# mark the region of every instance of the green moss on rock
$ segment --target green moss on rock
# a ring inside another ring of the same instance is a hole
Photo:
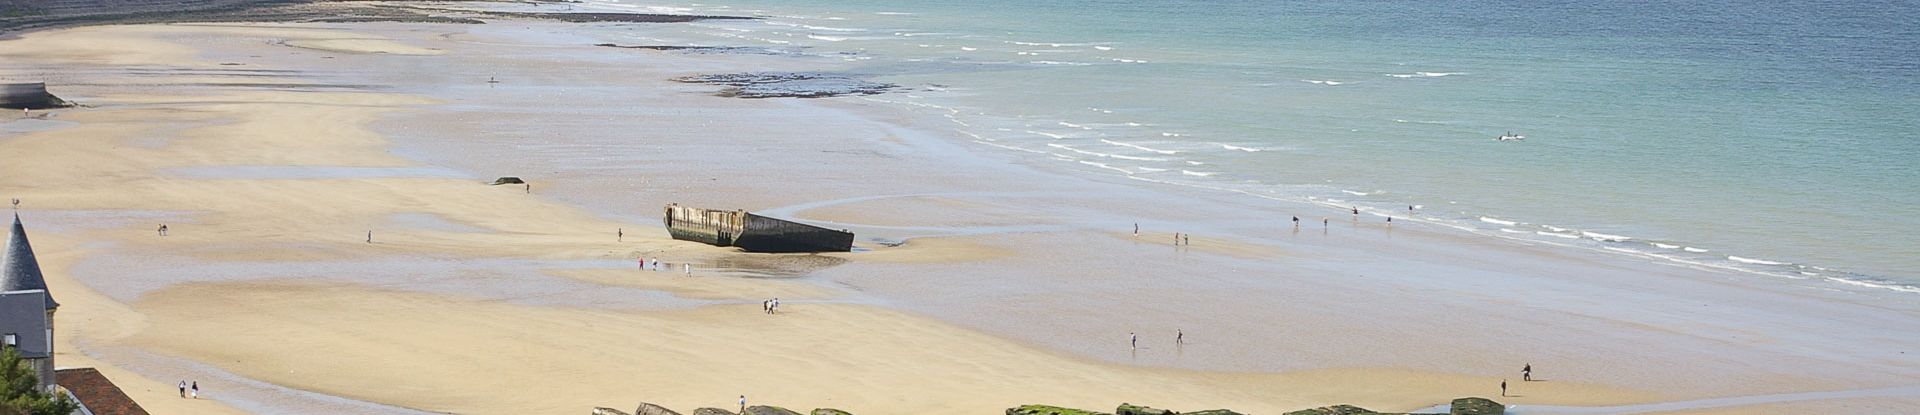
[[[1504,405],[1486,398],[1472,397],[1454,399],[1451,403],[1450,415],[1504,415]]]
[[[841,410],[829,408],[817,408],[812,411],[810,415],[851,415],[850,413]]]
[[[1010,408],[1006,411],[1006,415],[1112,415],[1103,413],[1078,409],[1066,408],[1044,405],[1024,405],[1016,408]]]
[[[1378,415],[1379,413],[1367,409],[1349,405],[1336,405],[1332,406],[1324,407],[1288,412],[1284,415]]]

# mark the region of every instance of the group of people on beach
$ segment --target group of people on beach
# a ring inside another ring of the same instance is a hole
[[[1523,382],[1529,382],[1533,381],[1531,374],[1531,363],[1526,363],[1521,370]],[[1501,395],[1503,397],[1508,397],[1508,384],[1506,379],[1502,379],[1500,383]]]
[[[197,399],[199,390],[197,381],[180,380],[178,386],[180,397],[187,398]]]
[[[766,300],[763,300],[763,313],[768,314],[777,314],[780,303],[778,297]]]
[[[1138,349],[1138,337],[1137,333],[1131,332],[1129,333],[1130,349]],[[1184,345],[1184,331],[1180,329],[1176,329],[1175,345]]]
[[[160,224],[157,229],[157,235],[163,237],[168,235],[168,231],[169,227],[165,224]]]

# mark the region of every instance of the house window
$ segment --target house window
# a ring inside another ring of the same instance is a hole
[[[9,333],[4,335],[4,342],[5,346],[10,347],[16,347],[18,341],[17,334],[13,333]]]

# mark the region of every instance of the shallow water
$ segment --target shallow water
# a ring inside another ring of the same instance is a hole
[[[1374,212],[1418,218],[1498,237],[1574,244],[1654,261],[1840,284],[1920,292],[1920,257],[1912,257],[1920,224],[1920,114],[1909,103],[1920,97],[1920,63],[1908,51],[1920,49],[1920,36],[1904,28],[1913,3],[1797,1],[1727,9],[1711,3],[1475,2],[1362,3],[1323,1],[1267,1],[1118,3],[1081,1],[1003,2],[985,8],[974,2],[767,2],[745,0],[720,3],[598,1],[601,8],[763,16],[765,21],[704,22],[641,34],[609,31],[597,35],[626,43],[782,46],[856,65],[850,69],[916,89],[873,99],[947,118],[954,132],[1060,169],[1227,190],[1283,201],[1313,201],[1331,211],[1354,205]],[[1507,131],[1528,137],[1521,141],[1493,141]],[[1517,224],[1483,223],[1481,216]]]

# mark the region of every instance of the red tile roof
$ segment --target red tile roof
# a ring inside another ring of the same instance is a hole
[[[150,415],[147,412],[102,374],[93,368],[56,369],[57,384],[67,389],[90,411],[96,415]]]

